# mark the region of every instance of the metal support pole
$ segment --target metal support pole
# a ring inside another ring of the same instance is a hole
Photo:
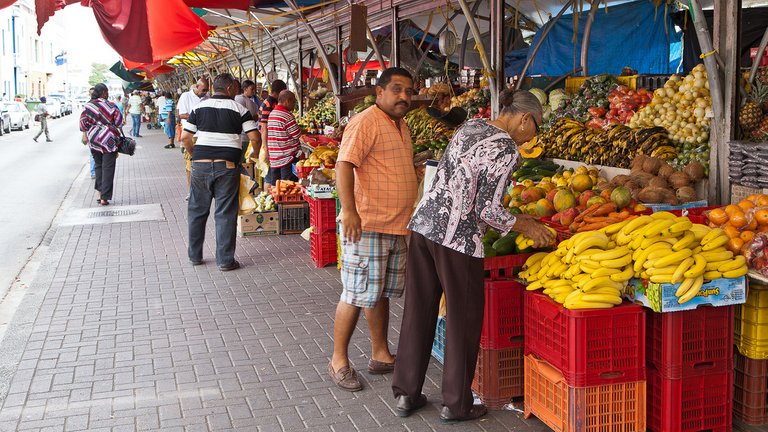
[[[466,42],[468,38],[470,30],[470,26],[466,25],[464,29],[461,41],[461,49],[459,57],[459,70],[463,70],[465,64],[466,48]],[[475,16],[481,4],[481,0],[477,0],[473,5],[471,12],[472,16]]]
[[[299,16],[301,21],[314,43],[319,56],[327,67],[330,67],[330,62],[323,46],[323,45],[314,29],[309,24],[304,14],[300,10],[295,0],[285,0],[286,4],[296,12]],[[336,79],[329,73],[329,80],[334,94],[338,96],[341,94],[341,89]],[[338,116],[340,113],[336,112]]]
[[[588,46],[591,33],[591,29],[594,22],[594,19],[600,4],[601,0],[593,0],[591,4],[591,8],[585,26],[584,34],[582,38],[582,42],[580,62],[581,62],[582,72],[583,76],[588,76]]]
[[[366,20],[366,31],[367,37],[378,60],[380,64],[379,70],[384,71],[385,69],[384,62],[384,58],[380,52],[374,36],[370,27]],[[350,7],[353,3],[352,0],[348,0]]]
[[[343,89],[345,84],[345,79],[346,59],[342,49],[342,27],[338,26],[336,29],[336,41],[338,62],[337,73],[337,78],[339,85],[339,87]]]
[[[493,69],[488,72],[497,83],[500,92],[505,86],[504,55],[504,6],[505,0],[490,0],[490,46],[491,56],[490,61]],[[499,92],[491,92],[491,118],[497,118],[499,114]]]
[[[498,89],[496,80],[494,76],[495,72],[490,63],[483,43],[481,38],[481,34],[478,28],[474,17],[471,13],[465,0],[459,0],[459,4],[464,12],[467,20],[467,23],[471,30],[479,51],[481,59],[486,70],[490,75],[488,80],[490,93],[493,97],[494,94],[498,96]],[[492,111],[494,105],[492,101]]]
[[[300,84],[297,88],[297,97],[298,103],[299,117],[303,117],[304,113],[304,109],[303,96],[304,92],[303,87],[303,58],[302,41],[300,37],[297,37],[298,41],[298,53],[297,66]]]
[[[234,51],[234,46],[229,44],[231,43],[225,40],[224,43],[225,46],[230,49],[231,54],[232,53],[241,69],[241,82],[242,80],[242,73],[246,73],[246,77],[247,75],[247,71],[244,66],[239,56],[236,55]]]
[[[390,65],[396,67],[400,66],[399,49],[400,39],[400,34],[398,18],[398,7],[394,6],[392,9],[392,25],[391,36]]]
[[[760,63],[764,55],[764,51],[768,45],[768,26],[764,33],[759,46],[757,55],[753,62],[750,72],[748,81],[750,84],[753,82]]]
[[[520,76],[516,84],[516,89],[520,88],[523,80],[538,51],[548,34],[555,24],[571,6],[573,0],[568,0],[561,10],[558,13],[548,24],[546,28],[542,32],[540,37],[532,48],[520,75]]]

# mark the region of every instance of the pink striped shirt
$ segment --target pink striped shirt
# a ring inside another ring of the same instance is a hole
[[[290,112],[281,105],[277,105],[271,112],[268,119],[268,146],[271,168],[279,168],[291,163],[294,157],[298,156],[301,153],[299,140],[300,130],[292,113]]]

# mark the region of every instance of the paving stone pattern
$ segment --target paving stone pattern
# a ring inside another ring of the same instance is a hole
[[[186,184],[180,151],[162,149],[166,141],[160,132],[144,130],[136,156],[118,158],[114,205],[161,204],[167,221],[53,227],[47,264],[33,284],[39,291],[27,293],[8,333],[0,347],[3,357],[15,360],[0,377],[0,430],[87,431],[161,430],[166,431],[339,431],[377,430],[398,431],[548,430],[537,419],[523,420],[521,412],[507,411],[494,412],[483,420],[457,426],[439,425],[441,366],[433,360],[424,389],[431,405],[406,420],[394,416],[389,376],[373,376],[365,373],[369,352],[368,331],[363,317],[353,338],[350,355],[366,386],[364,391],[353,394],[335,388],[326,373],[332,347],[333,316],[341,285],[336,268],[315,269],[311,261],[308,244],[297,235],[238,239],[237,257],[245,268],[224,274],[217,270],[213,256],[213,223],[209,222],[204,266],[190,267],[186,254]],[[91,179],[84,175],[73,185],[71,207],[97,207]],[[403,301],[393,302],[391,342],[395,349]]]

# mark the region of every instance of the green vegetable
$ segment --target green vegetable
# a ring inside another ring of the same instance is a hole
[[[492,248],[496,251],[499,256],[509,255],[514,253],[516,247],[515,240],[519,233],[511,232],[503,237],[497,240],[493,243]]]

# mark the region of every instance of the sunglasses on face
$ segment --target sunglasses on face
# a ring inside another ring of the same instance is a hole
[[[535,131],[537,135],[539,132],[539,124],[534,115],[532,114],[530,114],[530,117],[534,123],[535,127]]]

